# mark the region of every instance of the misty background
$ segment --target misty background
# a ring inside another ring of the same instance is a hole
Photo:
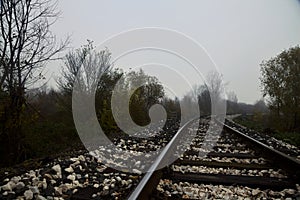
[[[177,30],[193,38],[205,48],[218,67],[223,76],[224,81],[227,85],[227,91],[233,91],[237,94],[239,102],[253,103],[262,97],[259,84],[260,63],[278,54],[283,50],[300,43],[300,6],[299,1],[293,0],[289,1],[275,0],[260,1],[258,0],[243,2],[235,0],[225,1],[173,1],[154,2],[128,1],[124,2],[91,0],[87,1],[66,0],[58,2],[58,10],[62,11],[59,18],[52,28],[53,33],[61,40],[71,35],[71,43],[68,48],[77,48],[86,43],[87,39],[93,40],[95,45],[99,44],[111,36],[130,29],[146,27],[159,27]],[[46,71],[46,77],[50,86],[56,88],[56,80],[63,65],[61,61],[48,63]],[[124,60],[124,63],[118,63],[118,67],[128,64]],[[60,55],[64,56],[65,52]]]

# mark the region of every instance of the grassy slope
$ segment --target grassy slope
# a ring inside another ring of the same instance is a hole
[[[246,116],[242,115],[234,119],[235,122],[261,133],[268,134],[276,138],[296,146],[300,148],[300,133],[294,132],[280,132],[271,128],[268,124],[266,118],[267,117],[262,116],[252,115]]]

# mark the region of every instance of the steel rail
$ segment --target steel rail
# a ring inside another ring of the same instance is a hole
[[[262,154],[264,154],[268,157],[273,161],[277,161],[278,162],[274,162],[274,164],[281,167],[286,170],[287,170],[292,173],[293,173],[296,178],[300,178],[300,161],[290,156],[271,147],[259,141],[240,131],[235,129],[224,123],[222,123],[225,128],[230,131],[241,136],[249,142],[259,148],[262,152]]]
[[[199,119],[199,117],[198,117],[191,120],[186,123],[180,128],[172,139],[164,148],[160,154],[151,166],[148,171],[144,176],[142,180],[139,183],[128,199],[130,200],[143,199],[147,199],[149,194],[146,193],[148,193],[145,189],[145,188],[150,181],[151,183],[151,179],[156,171],[158,167],[162,162],[165,157],[167,157],[169,151],[175,142],[176,140],[185,128],[197,119]]]
[[[179,136],[182,131],[190,124],[195,120],[200,118],[194,118],[186,123],[182,128],[180,128],[172,139],[165,147],[161,153],[155,161],[151,166],[148,171],[135,189],[131,194],[129,198],[130,200],[141,199],[145,200],[149,199],[152,191],[150,188],[157,187],[155,186],[159,183],[152,180],[155,179],[159,179],[162,175],[162,170],[157,170],[157,168],[163,161],[168,155],[168,153],[172,146],[174,142]],[[283,169],[291,173],[289,174],[294,174],[294,180],[299,180],[300,174],[300,162],[292,157],[281,152],[243,133],[233,128],[226,124],[216,120],[220,124],[222,124],[224,128],[240,136],[250,143],[254,146],[261,150],[263,154],[270,158],[270,160],[275,161],[279,161],[274,163],[275,165],[279,166]]]

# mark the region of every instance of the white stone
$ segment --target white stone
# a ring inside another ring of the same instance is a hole
[[[85,162],[85,157],[82,155],[81,154],[78,158],[78,160]]]
[[[95,169],[99,172],[102,172],[108,167],[104,166],[100,166]]]
[[[9,182],[1,187],[2,190],[7,191],[12,191],[12,189],[14,189],[16,184],[14,182],[10,181]]]
[[[52,180],[53,179],[52,175],[48,174],[44,174],[44,177],[49,179]]]
[[[122,181],[121,177],[119,175],[118,177],[117,175],[116,180],[120,182],[121,181]]]
[[[65,168],[65,171],[69,173],[73,173],[74,171],[72,167],[71,166],[67,168]]]
[[[58,195],[62,195],[62,188],[58,187],[54,187],[56,195],[57,194]]]
[[[20,176],[16,176],[12,178],[11,177],[11,181],[15,183],[15,184],[19,182],[21,179],[21,177]]]
[[[72,167],[76,167],[75,166],[80,164],[80,161],[78,160],[71,164]]]
[[[41,183],[42,188],[45,189],[47,188],[47,183],[45,177]],[[39,187],[40,187],[40,186],[39,185]]]
[[[34,199],[33,198],[33,192],[31,190],[27,190],[24,192],[24,196],[26,200]]]
[[[35,178],[36,176],[35,171],[31,170],[30,169],[28,176],[32,178]]]
[[[105,186],[104,185],[103,190],[109,190],[109,186]]]
[[[36,187],[30,187],[30,189],[33,193],[34,194],[39,194],[39,189]]]
[[[296,184],[297,191],[300,192],[300,185],[298,184]]]
[[[55,172],[56,170],[56,172],[60,179],[61,177],[61,166],[58,164],[52,167],[52,168]]]
[[[37,186],[39,182],[39,178],[36,177],[32,179],[32,185]]]
[[[76,174],[76,178],[79,179],[83,178],[82,177],[81,174]]]
[[[297,192],[293,189],[285,189],[284,192],[290,195],[292,195],[296,193]]]
[[[259,189],[256,189],[252,190],[252,195],[255,196],[259,194],[260,192],[260,190]]]
[[[103,180],[103,184],[106,184],[110,182],[110,179],[107,179],[107,178]]]
[[[48,200],[46,198],[40,195],[39,194],[36,198],[36,200]]]
[[[136,167],[139,167],[141,163],[141,161],[137,161],[135,164]]]
[[[74,175],[69,175],[68,174],[67,179],[74,181],[76,180],[76,176]]]
[[[16,189],[21,189],[25,187],[25,184],[22,182],[18,182],[16,185]]]
[[[140,174],[138,175],[142,174],[142,172],[136,169],[133,169],[133,173]]]
[[[70,158],[70,161],[74,162],[78,161],[78,158]]]

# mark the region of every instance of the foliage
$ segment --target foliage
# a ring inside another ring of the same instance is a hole
[[[227,94],[227,98],[226,102],[227,104],[226,108],[227,108],[226,110],[227,114],[235,114],[239,112],[238,100],[237,96],[233,91],[229,91]]]
[[[278,121],[276,122],[284,121],[284,123],[278,124],[279,123],[274,123],[279,129],[284,130],[299,130],[300,126],[300,49],[298,45],[289,49],[285,50],[275,57],[267,61],[263,61],[261,65],[261,77],[260,77],[263,96],[268,98],[269,107],[273,115],[273,120]]]
[[[186,106],[187,105],[188,105],[184,112],[191,113],[193,117],[195,112],[194,109],[197,106],[191,106],[196,104],[200,109],[200,114],[203,115],[210,115],[211,113],[218,114],[218,112],[222,112],[224,108],[222,106],[225,100],[223,94],[224,96],[224,85],[222,79],[222,75],[216,71],[210,71],[206,76],[206,80],[205,84],[201,85],[197,85],[193,86],[192,91],[191,91],[184,96],[182,100]],[[232,102],[232,104],[236,105],[236,102]],[[237,102],[237,99],[235,95],[236,100]]]
[[[262,114],[261,112],[257,112],[252,115],[242,115],[234,119],[235,122],[263,134],[267,134],[290,144],[300,147],[300,134],[296,132],[288,132],[275,130],[273,125],[270,123],[268,114]]]
[[[61,96],[60,105],[67,110],[71,110],[71,96],[74,82],[76,78],[79,79],[80,88],[91,88],[96,90],[95,104],[98,120],[104,131],[108,133],[120,131],[117,126],[112,113],[111,103],[112,92],[117,90],[119,95],[124,98],[118,98],[122,101],[125,97],[130,97],[129,106],[129,111],[133,121],[140,125],[145,125],[149,123],[150,119],[148,115],[148,111],[151,106],[156,103],[159,103],[164,94],[163,88],[155,77],[148,76],[141,70],[137,72],[133,71],[126,73],[118,69],[112,69],[112,65],[110,62],[111,53],[107,49],[97,52],[94,47],[92,42],[88,40],[88,44],[81,47],[81,48],[71,51],[66,55],[65,62],[66,67],[62,73],[62,77],[58,82],[61,91],[63,95]],[[123,108],[117,108],[117,115],[123,119],[128,119],[128,117],[121,117],[126,114]],[[78,74],[81,69],[84,75]],[[135,88],[142,83],[143,86]]]
[[[6,154],[3,155],[8,163],[13,163],[18,162],[26,157],[26,150],[24,144],[25,135],[24,134],[24,125],[31,123],[35,116],[31,116],[26,113],[28,106],[26,99],[27,88],[37,81],[44,78],[43,73],[44,64],[48,61],[54,59],[56,55],[66,47],[68,40],[58,44],[50,29],[51,25],[55,22],[57,15],[55,11],[55,4],[51,4],[51,1],[45,0],[2,0],[0,6],[0,24],[1,28],[0,37],[0,88],[1,94],[0,103],[1,107],[0,120],[1,122],[0,139],[3,145],[2,148],[6,150]]]
[[[130,114],[134,122],[142,126],[146,125],[150,123],[150,119],[148,115],[148,111],[152,105],[159,103],[162,99],[164,95],[163,85],[160,85],[156,77],[149,76],[144,73],[145,72],[141,70],[137,72],[133,71],[126,74],[125,75],[123,86],[125,85],[124,91],[133,91],[134,88],[141,83],[146,84],[141,87],[138,87],[133,93],[130,98],[129,107]]]
[[[137,124],[141,126],[146,125],[150,123],[150,119],[148,115],[148,111],[151,106],[157,103],[159,103],[164,95],[163,87],[159,84],[158,80],[154,77],[147,75],[141,70],[137,72],[133,71],[126,73],[122,72],[118,69],[113,71],[106,74],[102,78],[101,83],[101,87],[97,88],[96,99],[97,99],[96,106],[97,114],[99,121],[103,128],[108,133],[120,131],[117,126],[113,116],[110,102],[112,101],[112,93],[113,89],[121,98],[117,99],[122,102],[125,98],[129,98],[129,113],[127,113],[127,110],[123,108],[115,108],[115,115],[121,119],[128,120],[128,114],[130,114],[132,120]],[[135,87],[141,83],[143,83],[142,87]]]
[[[132,118],[137,124],[142,125],[149,123],[148,109],[155,103],[161,103],[164,93],[163,88],[159,83],[157,79],[146,74],[142,71],[125,73],[118,69],[111,70],[110,53],[107,49],[97,52],[90,41],[85,45],[78,49],[70,51],[65,58],[65,67],[61,78],[58,80],[59,90],[55,90],[44,87],[37,89],[28,90],[25,97],[27,106],[23,108],[22,115],[22,132],[23,136],[20,142],[23,147],[22,156],[19,161],[40,157],[44,157],[73,148],[80,148],[82,145],[76,131],[72,116],[72,91],[74,82],[78,71],[82,67],[90,74],[97,70],[96,67],[101,67],[100,73],[96,76],[84,77],[92,80],[98,77],[102,78],[94,80],[93,84],[96,88],[95,105],[97,117],[101,126],[108,135],[114,133],[114,135],[120,133],[113,116],[110,103],[113,90],[118,81],[121,83],[122,91],[127,95],[133,93],[130,99],[130,113]],[[6,162],[6,158],[13,158],[11,154],[7,154],[7,149],[6,145],[1,145],[0,150],[1,161],[0,166],[5,166],[15,164]],[[1,91],[0,95],[1,103],[9,99],[9,94]],[[147,84],[133,91],[134,85],[141,81]],[[0,137],[0,144],[5,144],[4,137]],[[0,112],[4,109],[0,103]],[[3,124],[1,123],[1,129]]]

